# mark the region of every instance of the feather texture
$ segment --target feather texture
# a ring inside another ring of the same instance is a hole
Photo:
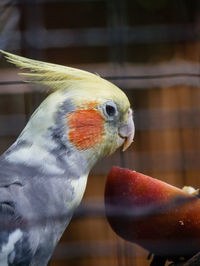
[[[75,209],[79,205],[84,193],[88,175],[94,164],[101,158],[112,153],[121,145],[130,145],[133,137],[133,129],[132,114],[129,101],[125,93],[113,84],[97,75],[82,70],[39,61],[26,58],[9,53],[0,50],[11,63],[22,69],[27,69],[31,72],[21,73],[30,82],[48,86],[53,92],[43,102],[33,114],[17,140],[0,158],[0,223],[6,224],[4,228],[0,225],[0,265],[5,265],[4,261],[8,261],[10,265],[47,265],[55,247],[63,232],[68,224]],[[114,109],[114,113],[109,113],[109,107]]]
[[[83,98],[88,102],[98,101],[99,105],[104,103],[107,100],[111,100],[118,103],[118,109],[119,107],[121,112],[126,112],[130,106],[128,99],[124,92],[115,85],[96,74],[92,73],[82,70],[70,67],[45,62],[31,59],[20,56],[0,50],[6,57],[7,61],[15,65],[21,69],[26,69],[31,72],[19,73],[19,74],[25,77],[25,81],[38,84],[45,86],[45,90],[56,91],[58,92],[65,89],[65,93],[72,92],[71,96],[74,98],[74,102],[77,106],[81,107],[84,101]],[[43,86],[39,86],[40,91]]]
[[[0,50],[5,56],[10,63],[14,64],[21,69],[28,69],[32,72],[28,73],[18,73],[27,78],[26,82],[38,83],[50,87],[50,89],[54,90],[66,88],[74,84],[74,83],[86,81],[87,82],[97,82],[101,81],[110,83],[97,75],[86,71],[70,67],[45,62],[31,59],[16,55],[7,52],[2,50]]]

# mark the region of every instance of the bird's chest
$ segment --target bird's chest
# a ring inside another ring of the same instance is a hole
[[[79,205],[84,193],[87,181],[87,176],[83,176],[76,179],[68,179],[67,181],[63,182],[61,188],[57,181],[57,189],[52,190],[52,198],[54,194],[54,199],[50,198],[49,197],[49,201],[50,202],[46,201],[46,208],[49,209],[48,214],[47,213],[48,218],[46,222],[42,226],[38,227],[39,237],[39,241],[37,250],[34,257],[35,264],[32,265],[37,265],[37,260],[43,258],[44,260],[43,266],[45,262],[51,256],[57,243],[61,237],[71,218],[76,207]]]
[[[40,214],[42,218],[42,215],[47,222],[44,224],[54,223],[58,229],[57,230],[61,229],[65,226],[68,219],[72,216],[74,211],[81,201],[86,187],[87,180],[87,176],[85,175],[78,178],[70,178],[63,180],[58,179],[49,184],[44,190],[43,188],[41,194],[35,197],[36,203],[35,205],[38,210],[34,212]],[[46,233],[51,232],[55,235],[56,228],[50,226]],[[36,204],[39,203],[39,205]]]
[[[71,180],[70,183],[70,184],[73,189],[73,193],[72,200],[70,202],[66,202],[66,207],[70,209],[73,209],[77,207],[80,203],[82,199],[83,195],[84,194],[87,182],[87,175],[84,175],[80,177],[81,178]]]

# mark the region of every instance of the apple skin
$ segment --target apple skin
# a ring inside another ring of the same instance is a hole
[[[105,190],[105,209],[107,218],[113,230],[124,239],[138,244],[155,254],[163,256],[189,256],[194,254],[200,250],[200,199],[176,187],[156,179],[137,172],[132,171],[128,169],[116,167],[113,166],[107,178]],[[183,200],[178,203],[177,199]]]

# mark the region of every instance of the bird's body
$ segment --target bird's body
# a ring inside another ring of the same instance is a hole
[[[76,207],[79,205],[84,193],[89,172],[95,163],[101,158],[113,152],[121,145],[129,146],[133,138],[133,125],[131,112],[128,100],[123,92],[112,84],[93,74],[83,71],[32,60],[6,53],[9,60],[20,67],[31,69],[35,73],[26,73],[28,77],[34,78],[34,82],[44,84],[57,90],[50,94],[34,113],[16,141],[0,158],[0,266],[8,266],[40,266],[46,266],[57,243],[68,224]]]
[[[62,147],[57,141],[56,137],[54,139],[50,129],[48,134],[53,139],[49,139],[51,144],[47,149],[46,145],[48,137],[43,140],[43,144],[39,147],[22,135],[2,156],[0,162],[0,204],[4,204],[5,211],[0,212],[5,218],[5,227],[15,227],[8,231],[8,236],[17,229],[19,238],[15,238],[16,246],[21,244],[21,240],[27,250],[27,258],[23,256],[22,260],[27,259],[25,265],[29,265],[31,259],[31,265],[46,265],[51,255],[56,244],[70,220],[74,209],[80,202],[84,192],[87,180],[88,173],[87,164],[84,157],[74,151],[69,147]],[[7,212],[13,211],[15,215],[11,215],[9,224],[7,218]],[[23,241],[26,236],[26,230],[28,230],[31,241]],[[18,261],[14,261],[14,265],[18,265]],[[73,164],[80,166],[78,167],[72,167]],[[8,240],[5,244],[9,244]]]

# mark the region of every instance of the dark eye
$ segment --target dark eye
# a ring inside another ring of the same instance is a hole
[[[103,105],[103,111],[105,116],[108,120],[112,120],[117,116],[118,112],[116,104],[113,101],[109,101],[104,104]]]
[[[106,112],[108,116],[115,116],[116,112],[116,107],[109,104],[107,104],[105,108]]]

